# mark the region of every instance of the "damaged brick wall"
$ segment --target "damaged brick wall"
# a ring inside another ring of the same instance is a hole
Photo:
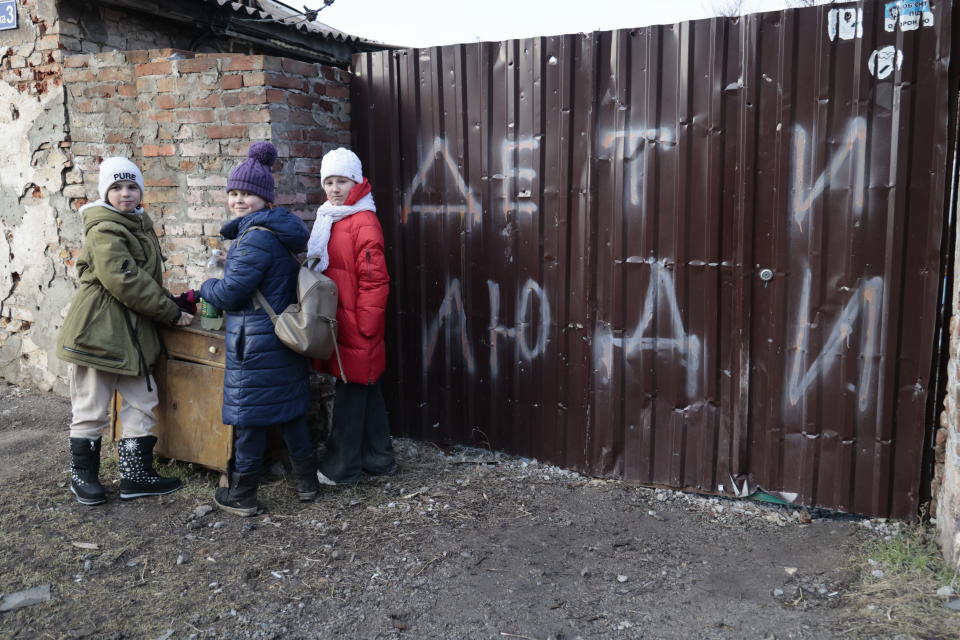
[[[133,18],[99,9],[92,13],[88,3],[45,0],[19,0],[19,29],[4,31],[0,59],[0,120],[5,136],[5,153],[0,156],[0,377],[67,394],[66,367],[54,356],[57,334],[76,285],[73,267],[82,245],[79,206],[96,196],[96,169],[102,156],[129,155],[144,168],[147,184],[146,205],[156,221],[167,258],[167,285],[176,291],[198,284],[209,247],[219,244],[218,230],[225,217],[223,189],[228,171],[244,158],[249,141],[265,138],[276,143],[281,154],[276,167],[281,202],[308,218],[321,200],[317,176],[320,155],[331,147],[349,143],[348,73],[341,70],[253,54],[199,55],[172,50],[120,52],[103,50],[139,44],[183,45],[176,35],[145,24],[136,39],[127,27]],[[88,55],[70,55],[81,51],[97,51]]]
[[[277,183],[277,202],[309,220],[323,199],[318,177],[320,157],[332,147],[349,144],[348,73],[342,70],[273,57],[231,54],[198,54],[165,50],[144,52],[117,52],[66,57],[64,74],[73,141],[73,157],[80,177],[66,192],[74,211],[96,195],[97,166],[103,157],[120,154],[133,158],[144,172],[147,189],[144,202],[156,224],[166,258],[166,285],[176,292],[199,285],[210,248],[220,246],[219,228],[227,218],[225,188],[228,172],[245,158],[251,140],[270,140],[276,144],[279,158],[273,169]]]
[[[945,558],[960,570],[960,283],[954,276],[952,295],[952,315],[949,327],[950,340],[947,390],[944,409],[941,415],[940,426],[935,435],[935,468],[932,494],[935,500],[936,525]],[[955,258],[953,274],[960,273],[960,253]]]

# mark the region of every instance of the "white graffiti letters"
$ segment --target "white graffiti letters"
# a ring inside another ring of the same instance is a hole
[[[543,355],[548,347],[551,321],[550,303],[542,287],[530,278],[518,292],[514,326],[509,328],[500,321],[500,284],[487,280],[490,309],[490,321],[488,327],[490,342],[490,376],[495,380],[499,373],[498,354],[499,337],[504,337],[515,341],[518,357],[528,362]],[[476,374],[476,367],[459,280],[455,279],[448,284],[436,317],[424,330],[422,336],[422,354],[424,366],[429,368],[441,334],[441,329],[445,328],[448,344],[453,344],[455,332],[465,366],[470,374]],[[535,339],[532,343],[529,328],[532,324],[535,332]],[[534,308],[537,308],[537,322],[533,323]]]
[[[793,217],[799,229],[803,230],[803,222],[808,217],[812,204],[822,195],[828,184],[835,188],[834,179],[842,185],[842,181],[836,180],[840,175],[840,170],[849,159],[853,176],[850,186],[852,193],[853,213],[858,216],[864,205],[865,192],[866,142],[866,121],[862,118],[855,118],[848,127],[840,149],[834,152],[828,168],[824,171],[808,187],[807,180],[812,171],[808,163],[812,164],[812,159],[808,161],[807,142],[807,132],[799,125],[794,129],[793,191],[792,208]]]
[[[614,350],[619,348],[627,361],[644,351],[669,354],[678,353],[683,356],[681,362],[686,372],[686,392],[691,399],[697,395],[697,377],[700,371],[701,353],[701,341],[697,336],[686,333],[677,299],[676,289],[671,272],[659,262],[651,262],[650,281],[638,322],[632,333],[625,338],[615,335],[608,322],[598,324],[594,337],[594,371],[600,384],[608,384],[613,370]],[[665,304],[670,320],[669,337],[648,334],[659,304]]]
[[[551,322],[549,301],[542,287],[532,279],[528,279],[520,291],[515,317],[515,326],[511,328],[502,325],[499,320],[500,310],[500,285],[492,281],[487,280],[491,310],[489,330],[490,342],[490,365],[491,375],[495,379],[499,372],[497,344],[499,335],[515,339],[519,355],[528,362],[546,353]],[[539,308],[539,318],[536,342],[531,346],[527,335],[532,313],[533,297],[536,297]]]
[[[874,372],[880,326],[880,307],[883,291],[883,280],[878,277],[871,278],[854,292],[836,321],[820,352],[811,364],[803,371],[803,366],[809,346],[810,321],[806,316],[810,301],[812,281],[811,273],[808,269],[804,275],[803,287],[796,320],[797,332],[795,342],[791,347],[787,367],[788,372],[787,395],[790,406],[796,406],[816,379],[828,371],[844,349],[851,349],[850,340],[854,325],[859,315],[863,312],[858,392],[858,406],[861,411],[866,410],[872,390],[871,385]]]

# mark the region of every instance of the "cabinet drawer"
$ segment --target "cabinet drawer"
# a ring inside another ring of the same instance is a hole
[[[212,332],[190,327],[183,328],[163,328],[163,339],[170,357],[183,360],[205,364],[221,368],[225,368],[225,344],[222,332]]]

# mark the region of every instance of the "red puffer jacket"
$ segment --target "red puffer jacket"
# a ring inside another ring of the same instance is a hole
[[[328,246],[329,264],[325,274],[337,283],[338,291],[338,344],[343,364],[343,373],[349,383],[374,384],[386,369],[385,330],[385,313],[389,290],[389,278],[384,253],[383,231],[376,214],[371,211],[361,211],[339,221],[333,225]],[[372,190],[365,178],[352,189],[345,201],[346,205],[352,205]],[[335,355],[327,361],[314,360],[314,369],[340,376]]]

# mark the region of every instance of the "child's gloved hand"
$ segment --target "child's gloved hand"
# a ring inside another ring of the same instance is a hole
[[[199,297],[195,291],[191,289],[177,296],[172,296],[173,301],[181,311],[191,315],[196,315],[197,311],[197,302]]]

